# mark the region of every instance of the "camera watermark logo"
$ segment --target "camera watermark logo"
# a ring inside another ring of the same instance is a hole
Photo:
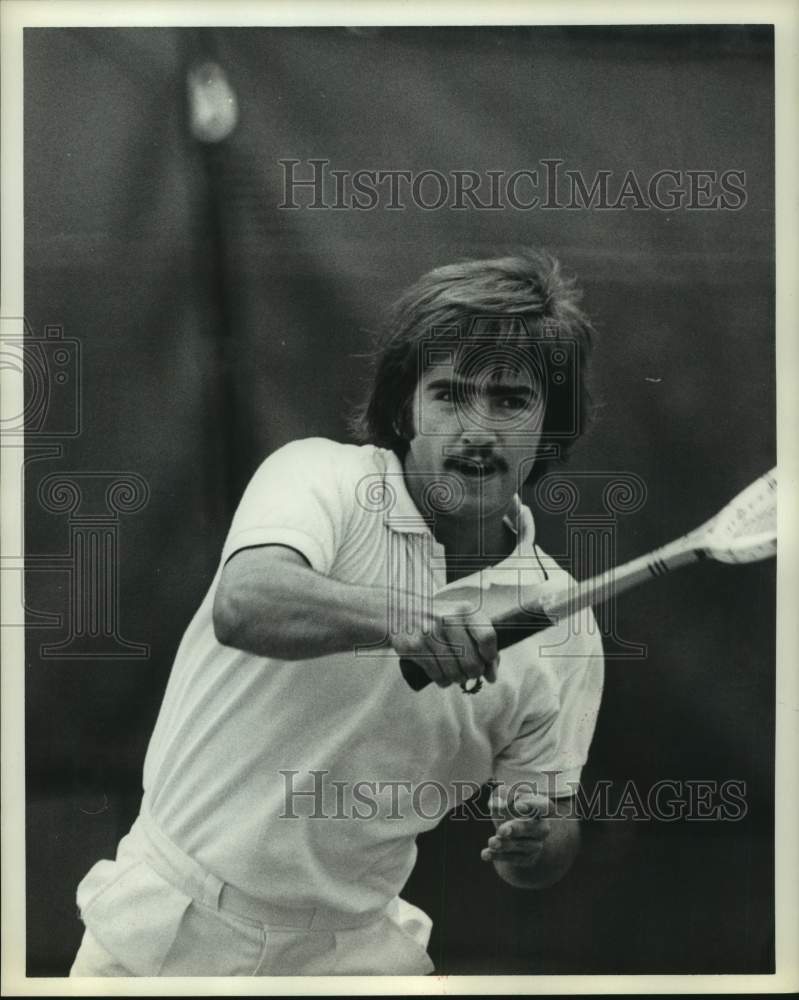
[[[4,436],[32,435],[45,438],[66,438],[78,436],[81,431],[81,346],[78,340],[64,336],[62,326],[45,326],[44,336],[35,336],[25,318],[1,318],[0,323],[0,363],[4,372],[4,386],[0,433]],[[13,375],[22,389],[22,400],[13,388]]]

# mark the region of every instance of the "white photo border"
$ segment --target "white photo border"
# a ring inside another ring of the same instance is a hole
[[[799,161],[796,122],[799,117],[799,6],[789,0],[682,0],[639,2],[589,0],[476,2],[469,0],[398,0],[394,2],[322,0],[316,2],[171,0],[82,0],[5,0],[0,9],[2,36],[2,252],[0,279],[0,316],[23,316],[23,197],[22,35],[24,27],[66,26],[433,25],[773,24],[775,29],[778,441],[780,479],[777,637],[776,774],[776,973],[772,975],[479,976],[379,977],[222,978],[79,980],[25,976],[24,637],[22,628],[2,628],[2,991],[12,996],[125,995],[217,995],[488,994],[781,993],[799,990],[799,737],[799,588],[797,584],[799,461],[795,430],[799,425],[799,335],[797,225]],[[1,551],[21,551],[22,523],[18,503],[22,449],[2,448]],[[0,372],[7,405],[22,404],[22,384],[17,372]]]

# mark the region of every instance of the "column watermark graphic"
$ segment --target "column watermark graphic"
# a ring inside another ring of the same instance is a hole
[[[41,644],[40,651],[41,658],[112,658],[145,658],[149,656],[148,644],[127,641],[120,633],[119,577],[120,573],[119,542],[121,515],[135,514],[148,503],[149,488],[141,476],[131,473],[73,473],[50,474],[39,483],[38,501],[47,512],[66,516],[69,535],[67,552],[57,562],[52,555],[45,558],[52,569],[57,565],[67,573],[68,587],[67,637],[62,642]]]
[[[535,505],[543,511],[560,515],[564,518],[565,536],[565,550],[551,555],[573,576],[598,576],[610,571],[605,594],[599,597],[594,606],[595,619],[603,639],[605,659],[644,659],[647,655],[647,645],[621,638],[618,632],[617,602],[614,596],[612,568],[617,564],[619,518],[637,513],[646,504],[647,488],[640,476],[626,471],[595,471],[589,472],[550,473],[535,483]],[[557,649],[568,641],[566,637],[556,645],[542,646],[542,655],[557,656]],[[594,497],[599,487],[601,491],[600,507],[588,507],[584,499]],[[571,621],[577,629],[585,619],[576,616]]]
[[[133,471],[73,470],[39,474],[39,469],[64,460],[69,444],[85,432],[83,397],[83,345],[78,338],[66,336],[61,325],[46,325],[39,336],[23,317],[5,317],[0,322],[0,354],[5,388],[0,433],[5,454],[20,457],[11,477],[18,492],[16,505],[7,505],[3,515],[15,519],[20,543],[17,551],[5,550],[0,558],[0,568],[6,581],[5,594],[13,596],[3,607],[3,626],[47,630],[60,636],[40,643],[38,650],[41,659],[148,659],[150,645],[123,636],[120,605],[121,558],[119,548],[124,517],[137,514],[147,505],[151,490],[142,476]],[[41,551],[23,539],[26,510],[30,517],[34,503],[43,514],[65,519],[64,545]],[[65,580],[66,588],[57,608],[33,606],[28,598],[34,574]]]

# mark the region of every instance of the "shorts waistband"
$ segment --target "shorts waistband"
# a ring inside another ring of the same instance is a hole
[[[167,837],[143,806],[131,832],[141,844],[146,860],[159,875],[175,887],[201,904],[265,925],[278,928],[318,930],[339,930],[359,928],[379,920],[387,911],[388,907],[380,910],[351,914],[322,907],[308,908],[293,908],[276,905],[251,895],[224,881],[205,869]]]

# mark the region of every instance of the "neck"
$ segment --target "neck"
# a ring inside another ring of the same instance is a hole
[[[482,557],[489,560],[493,557],[504,557],[513,549],[513,534],[504,523],[505,511],[496,511],[483,518],[460,518],[443,515],[436,516],[433,528],[433,533],[437,541],[444,546],[448,557],[453,556]]]

